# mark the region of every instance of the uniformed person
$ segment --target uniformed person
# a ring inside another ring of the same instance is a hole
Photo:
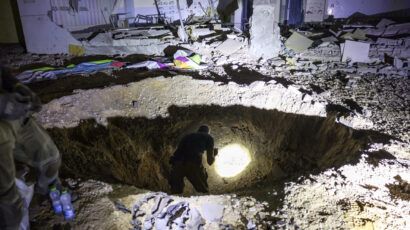
[[[56,146],[47,133],[31,116],[35,112],[39,112],[41,105],[39,98],[26,86],[20,83],[5,69],[0,67],[0,229],[5,229],[18,230],[20,224],[24,207],[15,182],[16,173],[15,164],[15,160],[30,166],[36,170],[37,180],[35,191],[42,194],[46,195],[51,184],[58,182],[58,173],[61,160],[59,152]]]
[[[208,176],[205,168],[202,163],[202,155],[206,150],[207,156],[207,162],[210,166],[213,164],[218,151],[214,147],[214,140],[210,133],[209,126],[203,125],[199,127],[197,132],[189,134],[183,137],[170,161],[172,168],[170,175],[169,181],[171,188],[171,192],[174,194],[179,194],[183,192],[184,186],[184,179],[186,176],[197,192],[205,193],[209,192],[207,180]]]

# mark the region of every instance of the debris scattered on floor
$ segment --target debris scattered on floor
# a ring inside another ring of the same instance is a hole
[[[64,68],[44,67],[25,71],[15,77],[19,80],[24,83],[30,83],[38,81],[49,80],[54,80],[62,77],[71,75],[80,74],[86,75],[101,71],[105,71],[119,68],[124,67],[125,63],[109,59],[101,60],[81,63],[77,65],[72,64]]]

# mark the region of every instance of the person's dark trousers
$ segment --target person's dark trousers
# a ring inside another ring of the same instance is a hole
[[[200,164],[192,162],[175,161],[172,165],[173,165],[170,176],[169,181],[170,187],[171,185],[171,190],[172,194],[179,194],[183,193],[184,187],[184,178],[186,177],[193,186],[197,192],[205,193],[209,192],[207,180],[208,176],[205,168]]]

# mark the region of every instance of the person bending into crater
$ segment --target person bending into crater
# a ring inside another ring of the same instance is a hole
[[[202,155],[206,150],[207,154],[207,162],[210,166],[214,163],[218,150],[214,146],[214,140],[210,133],[209,126],[203,125],[199,127],[197,132],[189,134],[183,137],[178,146],[177,149],[169,161],[172,166],[169,181],[172,194],[179,194],[183,193],[184,185],[184,178],[186,177],[193,186],[197,192],[205,193],[209,192],[207,180],[208,176],[205,168],[202,163]]]
[[[22,84],[5,69],[0,67],[0,229],[15,229],[28,228],[28,219],[23,219],[23,215],[27,215],[28,211],[27,204],[23,200],[16,185],[16,177],[15,160],[30,166],[36,170],[37,174],[36,192],[45,195],[48,193],[49,185],[59,182],[58,175],[61,161],[60,154],[56,146],[47,133],[32,117],[32,114],[39,111],[41,107],[40,99],[26,86]]]

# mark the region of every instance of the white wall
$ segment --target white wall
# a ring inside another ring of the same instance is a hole
[[[72,36],[67,30],[58,26],[53,22],[50,19],[47,14],[50,9],[50,1],[38,0],[18,0],[18,4],[20,13],[27,51],[33,53],[42,53],[46,54],[63,53],[68,53],[68,48],[69,44],[74,44],[79,45],[80,43],[75,39]]]
[[[79,30],[87,28],[92,26],[108,24],[110,15],[113,10],[115,0],[79,0],[79,8],[78,12],[72,10],[69,4],[69,0],[48,0],[45,2],[50,2],[51,6],[52,7],[47,10],[51,9],[53,21],[57,24],[71,31]]]
[[[332,14],[337,18],[345,18],[351,15],[356,12],[360,12],[368,15],[386,12],[405,9],[410,7],[410,0],[328,0],[328,9],[333,5],[334,9]]]

